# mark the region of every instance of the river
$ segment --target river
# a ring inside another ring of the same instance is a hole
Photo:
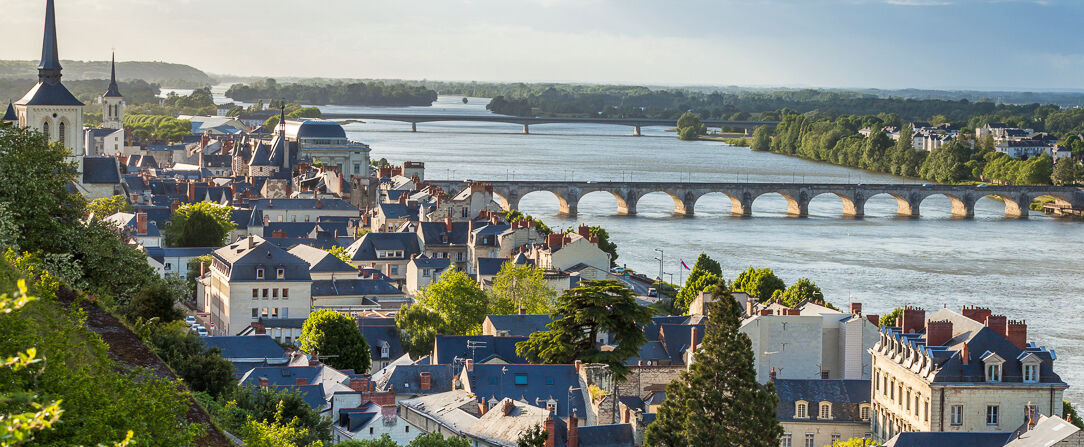
[[[827,300],[845,310],[849,301],[861,302],[866,313],[883,314],[903,305],[919,306],[931,313],[944,306],[958,311],[963,305],[979,305],[1028,324],[1029,338],[1057,352],[1056,370],[1071,386],[1066,396],[1075,403],[1084,403],[1084,265],[1084,223],[1034,214],[1027,220],[1004,220],[1002,203],[989,198],[978,201],[973,219],[952,219],[948,198],[930,197],[921,204],[922,218],[897,218],[895,200],[883,195],[869,199],[864,218],[843,218],[840,199],[823,195],[812,200],[807,218],[786,217],[786,201],[779,195],[763,196],[755,201],[751,217],[731,217],[728,198],[720,194],[706,196],[697,203],[695,217],[673,218],[673,200],[661,192],[640,199],[636,217],[618,216],[615,198],[603,192],[583,196],[576,217],[559,216],[556,197],[542,191],[521,198],[521,210],[544,220],[553,229],[585,223],[605,227],[618,247],[618,263],[657,277],[656,248],[664,250],[666,280],[679,281],[681,259],[691,265],[701,251],[720,261],[728,281],[750,266],[772,268],[788,285],[805,276],[819,284]],[[584,124],[531,126],[531,135],[521,135],[521,126],[512,124],[457,122],[419,124],[415,134],[407,123],[373,121],[346,125],[349,137],[370,144],[374,160],[385,156],[390,162],[423,161],[428,178],[591,180],[802,182],[817,183],[893,183],[917,181],[709,142],[683,142],[662,128],[643,128],[643,137],[634,137],[630,127]],[[322,106],[327,113],[352,112],[486,114],[484,98],[441,97],[432,107],[383,108]]]

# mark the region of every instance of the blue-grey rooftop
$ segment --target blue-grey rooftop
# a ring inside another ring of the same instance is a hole
[[[209,347],[219,349],[223,358],[230,359],[279,359],[287,357],[284,348],[268,335],[258,335],[254,336],[223,336],[201,337],[201,341]]]
[[[815,406],[820,402],[831,402],[831,416],[827,422],[863,422],[860,413],[860,404],[870,404],[871,388],[871,380],[821,379],[778,379],[774,382],[779,401],[777,408],[777,418],[781,421],[819,421],[820,412]],[[795,417],[795,404],[798,400],[809,402],[808,418],[799,419]]]

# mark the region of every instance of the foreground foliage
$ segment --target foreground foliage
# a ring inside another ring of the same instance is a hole
[[[371,356],[370,347],[358,328],[357,322],[352,318],[335,310],[323,309],[311,313],[303,324],[302,332],[298,340],[301,349],[320,358],[322,362],[334,368],[342,370],[347,369],[361,373],[367,371],[371,364]]]

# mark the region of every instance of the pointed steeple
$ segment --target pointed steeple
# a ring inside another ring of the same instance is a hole
[[[39,65],[39,82],[51,84],[56,84],[60,82],[62,67],[59,60],[57,39],[56,34],[56,23],[54,7],[54,0],[47,0],[45,24],[41,61]]]
[[[122,97],[116,80],[115,59],[115,52],[113,55],[111,66],[111,80],[106,93],[105,93],[104,97]]]
[[[14,123],[18,121],[18,118],[16,114],[12,103],[9,100],[9,105],[8,105],[5,113],[1,119],[0,117],[0,124],[7,123]]]

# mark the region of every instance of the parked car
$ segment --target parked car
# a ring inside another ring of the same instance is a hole
[[[656,289],[654,288],[649,288],[647,292],[647,296],[650,297],[657,297],[658,295],[658,293]]]
[[[192,325],[196,324],[197,321],[195,317],[193,316],[188,316],[185,318],[185,322],[190,325]]]
[[[207,328],[200,327],[197,331],[198,335],[202,337],[205,337],[209,335],[207,330],[205,329]]]

